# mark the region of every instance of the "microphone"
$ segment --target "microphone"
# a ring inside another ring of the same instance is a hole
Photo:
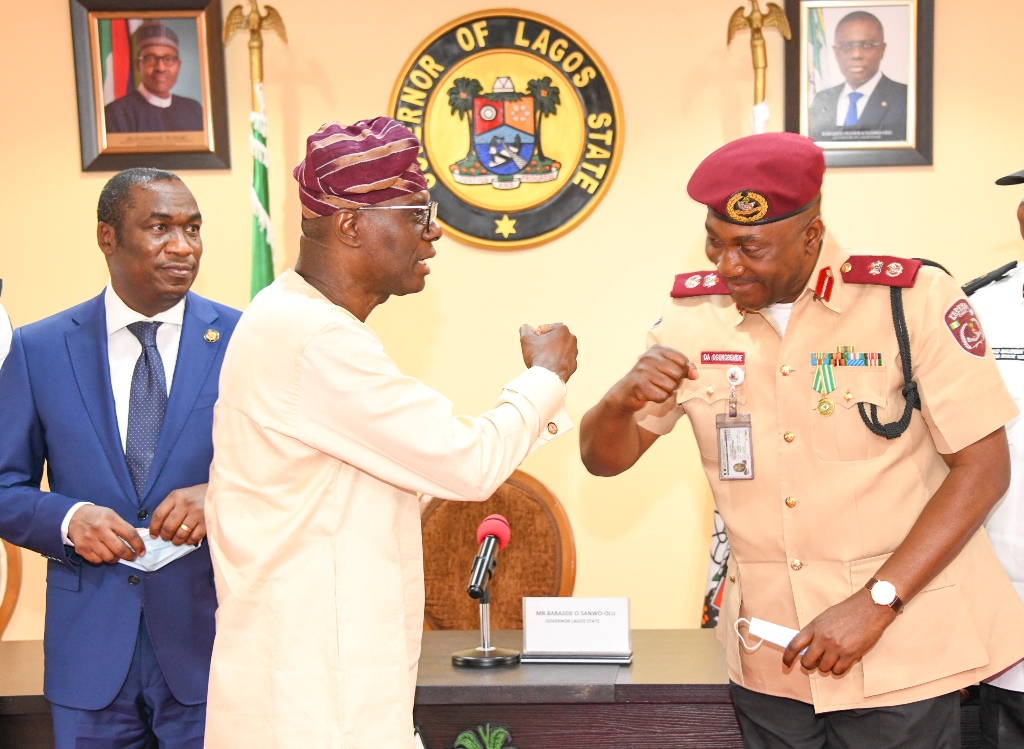
[[[481,599],[487,594],[489,583],[495,569],[497,552],[505,547],[510,540],[511,530],[507,520],[501,514],[492,514],[484,519],[477,530],[477,539],[480,544],[480,549],[473,563],[470,580],[467,590],[470,597],[474,599]]]
[[[490,596],[489,583],[496,567],[496,556],[498,551],[506,546],[511,536],[511,531],[507,519],[497,513],[484,518],[477,531],[477,540],[480,545],[479,552],[473,563],[470,580],[467,591],[470,597],[479,600],[481,642],[480,647],[457,651],[452,656],[453,665],[461,667],[486,668],[516,665],[520,662],[520,652],[492,646],[490,638],[490,619],[489,614]]]

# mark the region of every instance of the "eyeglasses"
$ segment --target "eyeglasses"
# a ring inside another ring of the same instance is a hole
[[[438,203],[434,200],[423,206],[416,205],[402,206],[367,206],[361,207],[356,210],[412,210],[416,212],[415,215],[416,221],[425,227],[430,227],[437,217]]]
[[[150,55],[142,55],[139,59],[143,64],[150,67],[155,66],[158,62],[162,62],[166,67],[170,67],[180,62],[180,57],[173,55],[166,55],[162,56]]]
[[[864,51],[867,51],[885,44],[884,42],[877,42],[860,41],[856,42],[848,42],[838,43],[834,45],[834,49],[847,53],[857,49]]]

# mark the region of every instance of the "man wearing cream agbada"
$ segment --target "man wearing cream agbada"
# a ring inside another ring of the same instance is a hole
[[[243,316],[225,360],[214,429],[215,455],[206,510],[219,604],[210,687],[206,744],[208,749],[414,746],[412,713],[423,620],[424,589],[417,491],[446,499],[483,500],[490,496],[535,446],[570,427],[564,414],[565,382],[576,369],[576,339],[564,325],[521,328],[520,333],[526,371],[507,384],[494,407],[477,418],[455,416],[449,399],[400,372],[365,319],[388,296],[421,292],[441,231],[417,158],[420,142],[399,122],[383,117],[345,127],[330,122],[309,138],[306,159],[295,169],[304,214],[298,263],[257,296]]]

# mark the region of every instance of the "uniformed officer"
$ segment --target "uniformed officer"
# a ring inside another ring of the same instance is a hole
[[[967,285],[980,289],[970,297],[972,305],[985,322],[986,335],[1000,371],[1011,394],[1020,406],[1024,396],[1024,277],[1024,266],[1003,267]],[[1024,599],[1024,424],[1019,416],[1006,425],[1012,467],[1010,487],[989,516],[985,526],[994,549],[1020,595]],[[981,685],[981,727],[987,748],[1006,749],[1024,746],[1024,662]],[[1024,183],[1024,170],[996,180],[998,185],[1016,185]],[[1017,208],[1017,218],[1024,238],[1024,200]]]
[[[774,133],[746,137],[725,145],[702,162],[687,185],[690,196],[708,207],[706,253],[715,269],[679,275],[660,321],[647,335],[650,349],[581,421],[581,450],[584,463],[594,475],[616,475],[632,466],[656,439],[688,415],[732,548],[718,631],[725,648],[734,702],[747,747],[960,747],[958,689],[997,673],[1024,656],[1024,609],[979,527],[1010,481],[1004,424],[1019,412],[996,370],[983,330],[959,287],[944,273],[907,258],[845,255],[827,235],[820,213],[823,153],[811,140],[792,133]],[[789,647],[760,642],[746,624],[754,618],[799,632],[778,638]]]

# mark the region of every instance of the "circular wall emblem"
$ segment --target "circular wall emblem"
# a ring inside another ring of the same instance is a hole
[[[420,160],[433,199],[439,203],[438,218],[448,232],[472,244],[497,249],[516,249],[537,245],[571,230],[592,211],[610,187],[622,154],[623,124],[618,94],[603,64],[589,47],[570,30],[545,17],[520,11],[479,12],[456,20],[430,35],[409,59],[391,97],[392,116],[407,125],[423,142]]]
[[[726,209],[730,218],[737,222],[747,224],[758,221],[766,215],[769,209],[767,198],[760,194],[749,190],[745,190],[732,194],[726,204]]]

